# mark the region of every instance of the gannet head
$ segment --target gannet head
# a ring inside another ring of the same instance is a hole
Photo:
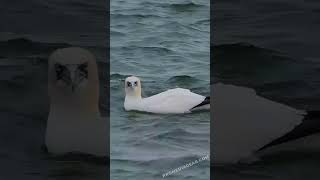
[[[99,85],[97,69],[96,61],[94,56],[88,51],[84,49],[76,47],[70,47],[56,50],[49,58],[48,77],[48,89],[51,103],[58,103],[60,104],[67,103],[65,104],[74,102],[74,104],[81,103],[83,104],[88,103],[89,106],[94,106],[94,108],[97,108],[98,101],[99,95]]]
[[[141,84],[140,79],[134,76],[129,76],[131,77],[127,77],[125,81],[125,87],[126,97],[132,97],[141,98]]]

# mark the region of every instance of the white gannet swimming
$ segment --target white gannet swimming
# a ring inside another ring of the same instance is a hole
[[[309,112],[301,111],[279,103],[274,102],[258,96],[253,89],[218,83],[213,85],[213,98],[214,100],[212,112],[213,119],[212,123],[213,129],[212,135],[213,159],[213,164],[225,164],[243,162],[251,162],[259,159],[260,156],[271,154],[277,152],[297,151],[299,152],[312,151],[320,151],[320,120],[319,112],[315,111]]]
[[[168,113],[188,113],[195,110],[206,109],[210,109],[210,97],[206,97],[201,95],[196,94],[187,89],[178,88],[172,89],[166,91],[152,96],[147,98],[142,98],[141,93],[141,82],[139,78],[132,76],[126,78],[125,83],[125,89],[126,97],[125,95],[124,107],[127,112],[131,110],[148,112],[153,113],[167,114]]]
[[[89,154],[97,156],[107,156],[108,135],[106,118],[101,118],[98,107],[99,95],[99,82],[96,61],[94,56],[88,51],[81,48],[72,47],[57,50],[50,56],[48,66],[48,91],[50,99],[50,110],[47,123],[45,142],[48,152],[56,154],[62,154],[72,152]]]

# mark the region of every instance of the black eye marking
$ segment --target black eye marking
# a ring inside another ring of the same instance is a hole
[[[56,73],[56,79],[58,80],[62,80],[66,82],[66,83],[70,83],[71,82],[70,73],[69,71],[65,66],[58,63],[57,62],[54,66]]]
[[[62,74],[65,68],[65,67],[60,64],[56,63],[54,67],[55,67],[56,74],[57,80],[60,80],[62,78]]]
[[[131,86],[131,82],[127,82],[127,86],[130,87]]]
[[[78,68],[80,76],[86,78],[87,80],[88,76],[88,62],[85,62],[85,63],[78,65]]]
[[[137,86],[138,84],[137,80],[136,82],[135,80],[134,85]]]

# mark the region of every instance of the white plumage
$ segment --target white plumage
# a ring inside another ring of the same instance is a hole
[[[73,152],[90,154],[98,156],[107,156],[108,138],[108,124],[106,118],[101,118],[98,107],[99,95],[99,83],[95,58],[90,52],[80,48],[65,48],[55,51],[49,58],[48,88],[50,100],[50,110],[47,123],[46,136],[45,143],[49,152],[56,154],[61,154]]]
[[[195,108],[194,107],[200,104],[204,101],[206,97],[198,94],[194,93],[187,89],[179,88],[171,89],[152,96],[151,97],[143,98],[141,96],[141,84],[140,80],[136,77],[131,76],[127,78],[125,82],[126,90],[126,95],[124,105],[125,110],[129,111],[132,110],[149,112],[154,113],[188,113],[194,110],[198,110],[204,108],[209,109],[209,104]]]

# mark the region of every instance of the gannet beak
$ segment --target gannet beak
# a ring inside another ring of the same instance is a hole
[[[73,93],[74,93],[76,86],[73,82],[71,85],[71,89]]]
[[[78,86],[79,81],[77,76],[72,76],[71,79],[71,83],[70,84],[72,92],[73,94]]]

